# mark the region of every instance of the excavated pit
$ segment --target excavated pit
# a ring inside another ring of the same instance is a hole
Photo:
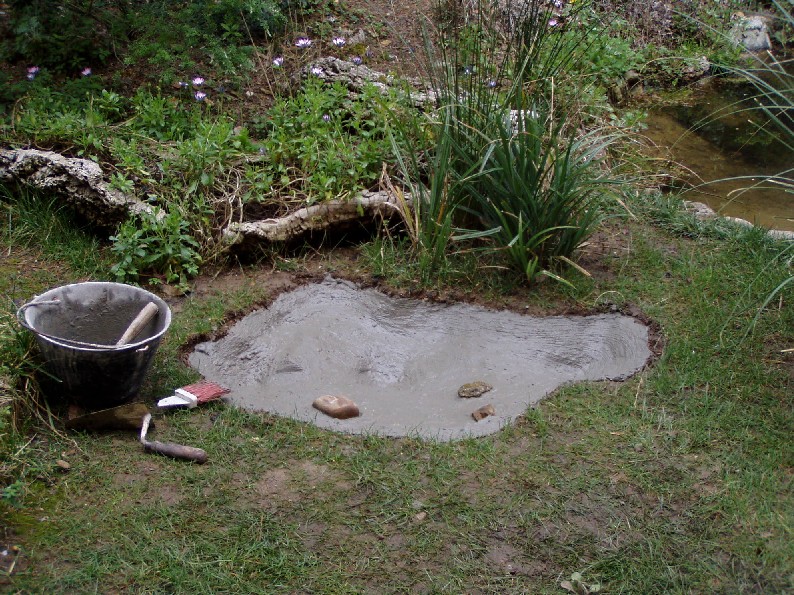
[[[651,356],[648,327],[634,318],[617,313],[586,316],[533,317],[463,304],[438,304],[387,296],[373,289],[360,289],[350,282],[327,279],[280,295],[268,308],[253,312],[237,322],[221,340],[198,344],[188,358],[192,366],[209,380],[230,387],[229,403],[248,410],[266,411],[342,432],[419,437],[444,441],[492,434],[563,384],[588,380],[623,380],[640,370]],[[329,417],[311,406],[317,396],[346,395],[360,407],[361,416],[344,420]],[[457,396],[460,385],[480,381],[494,388],[476,399]],[[472,418],[472,412],[490,403],[496,413],[477,422]]]

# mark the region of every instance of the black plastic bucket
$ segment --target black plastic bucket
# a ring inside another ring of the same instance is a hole
[[[85,282],[58,287],[38,296],[20,308],[17,314],[20,324],[34,333],[38,342],[46,371],[55,381],[42,377],[42,389],[51,400],[73,402],[89,409],[98,409],[116,406],[132,400],[140,391],[144,378],[152,363],[155,352],[171,322],[171,313],[167,304],[159,297],[143,289],[125,284],[105,282]],[[157,305],[159,311],[131,343],[118,347],[116,343],[130,324],[150,301]]]

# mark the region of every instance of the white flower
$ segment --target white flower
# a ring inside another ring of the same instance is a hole
[[[315,66],[311,68],[311,74],[316,75],[314,76],[319,76],[323,74],[323,70],[320,66]]]

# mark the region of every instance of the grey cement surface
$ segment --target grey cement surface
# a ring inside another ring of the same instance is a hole
[[[237,322],[223,339],[197,345],[189,358],[191,365],[211,381],[230,387],[229,403],[246,409],[271,412],[337,431],[448,440],[494,433],[562,384],[586,380],[623,380],[642,368],[650,356],[647,327],[635,319],[621,314],[539,318],[463,304],[447,305],[389,297],[372,289],[360,289],[348,282],[329,279],[280,295],[269,308],[253,312]],[[357,403],[362,416],[346,420],[333,419],[311,407],[313,400],[324,394],[345,395]],[[495,387],[479,398],[466,399],[456,396],[461,384],[480,380]],[[475,423],[471,415],[474,410],[491,403],[497,414]]]

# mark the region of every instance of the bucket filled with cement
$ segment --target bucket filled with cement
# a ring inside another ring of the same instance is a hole
[[[128,402],[137,396],[159,345],[171,322],[171,313],[167,304],[159,297],[143,289],[125,284],[106,282],[86,282],[62,286],[45,292],[20,308],[17,313],[20,324],[34,334],[39,346],[44,366],[40,379],[43,391],[52,401],[74,403],[89,409],[103,409]]]

